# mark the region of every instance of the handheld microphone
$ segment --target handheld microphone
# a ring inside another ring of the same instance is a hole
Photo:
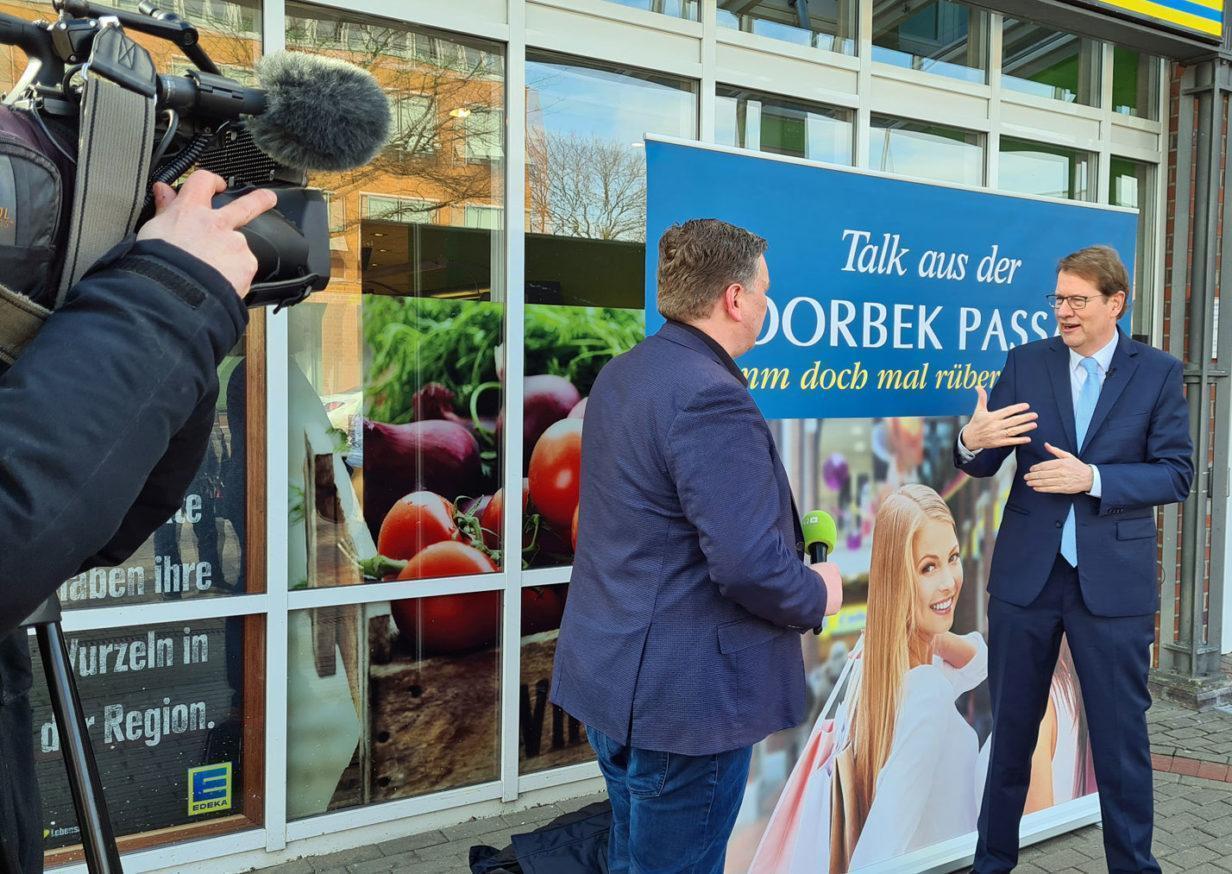
[[[802,528],[807,552],[811,563],[825,562],[830,551],[834,549],[837,542],[837,531],[835,522],[831,515],[823,511],[815,510],[806,513],[802,521]]]

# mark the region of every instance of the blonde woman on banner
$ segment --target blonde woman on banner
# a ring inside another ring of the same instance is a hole
[[[954,520],[946,502],[930,487],[908,483],[888,496],[878,510],[873,533],[866,629],[849,662],[846,693],[833,719],[825,719],[830,707],[824,709],[770,819],[750,869],[755,874],[829,871],[836,874],[876,863],[974,830],[977,822],[980,756],[977,735],[955,708],[955,698],[979,685],[986,677],[986,646],[978,631],[960,637],[950,631],[964,580]]]

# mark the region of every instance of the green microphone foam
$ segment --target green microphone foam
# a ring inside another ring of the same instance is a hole
[[[802,520],[802,529],[806,547],[816,543],[825,544],[829,552],[833,552],[838,539],[835,521],[830,514],[823,511],[815,510],[805,514]]]

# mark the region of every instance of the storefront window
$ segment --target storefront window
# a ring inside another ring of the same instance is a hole
[[[720,27],[739,30],[805,46],[809,46],[843,54],[854,54],[858,3],[853,0],[809,0],[803,3],[795,0],[718,0],[718,23]]]
[[[1011,138],[1004,136],[1001,140],[999,186],[1002,190],[1067,199],[1094,201],[1095,195],[1094,156],[1086,152]]]
[[[1159,59],[1117,45],[1113,50],[1112,87],[1112,108],[1117,113],[1151,119],[1158,119],[1159,85]]]
[[[263,813],[263,723],[246,715],[264,710],[264,663],[252,660],[248,654],[261,651],[263,620],[236,618],[82,632],[67,635],[67,646],[113,826],[118,837],[168,829],[164,839],[185,841],[202,832],[198,826],[220,818],[239,816],[229,830],[260,826]],[[62,742],[43,677],[40,653],[31,638],[35,683],[32,696],[34,745],[49,865],[65,859],[56,852],[80,843],[80,833],[62,759]]]
[[[1151,306],[1154,288],[1154,264],[1152,240],[1153,230],[1155,165],[1114,157],[1110,161],[1109,201],[1112,205],[1139,209],[1136,245],[1136,261],[1133,279],[1134,293],[1132,320],[1132,333],[1137,334],[1149,334]]]
[[[698,0],[607,0],[623,6],[645,10],[678,18],[696,21],[698,18],[699,4]]]
[[[525,246],[526,271],[524,449],[526,525],[523,559],[528,568],[571,564],[577,507],[582,404],[603,364],[640,341],[644,333],[645,229],[646,189],[643,135],[649,133],[696,137],[697,97],[695,82],[624,68],[603,67],[571,58],[532,52],[527,59],[527,205],[529,217]]]
[[[522,593],[522,615],[520,711],[519,742],[520,773],[530,773],[587,761],[594,758],[583,725],[549,700],[556,641],[569,585],[564,585],[525,588]]]
[[[818,161],[850,165],[852,157],[852,115],[850,111],[819,106],[789,99],[720,85],[716,94],[716,143]]]
[[[869,149],[869,168],[899,175],[972,185],[983,185],[983,149],[980,134],[926,123],[873,115],[871,122]]]
[[[1002,80],[1005,88],[1046,98],[1092,106],[1098,105],[1099,89],[1100,44],[1093,40],[1053,30],[1040,25],[1007,17],[1004,21]]]
[[[872,56],[876,61],[981,83],[986,80],[988,31],[988,16],[986,12],[951,0],[933,0],[925,3],[875,6],[873,15]]]
[[[386,604],[355,605],[291,612],[288,622],[288,663],[287,818],[297,819],[347,808],[437,792],[494,780],[499,776],[500,736],[500,633],[502,594],[496,590],[398,601]]]
[[[287,48],[341,58],[371,71],[392,97],[393,123],[388,147],[360,174],[315,174],[310,183],[328,190],[346,218],[332,235],[333,277],[328,290],[290,311],[290,477],[291,481],[290,586],[297,589],[497,572],[501,566],[500,527],[485,510],[501,481],[500,420],[502,402],[503,264],[504,60],[499,46],[293,2],[287,10]]]

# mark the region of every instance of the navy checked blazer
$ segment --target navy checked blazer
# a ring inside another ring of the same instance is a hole
[[[769,430],[729,355],[699,330],[669,321],[661,330],[603,368],[588,399],[583,433],[581,499],[576,562],[557,648],[551,700],[584,723],[629,746],[688,755],[707,755],[752,745],[777,730],[798,725],[804,719],[805,691],[800,633],[821,624],[827,599],[819,577],[804,564],[802,537],[789,485]]]

